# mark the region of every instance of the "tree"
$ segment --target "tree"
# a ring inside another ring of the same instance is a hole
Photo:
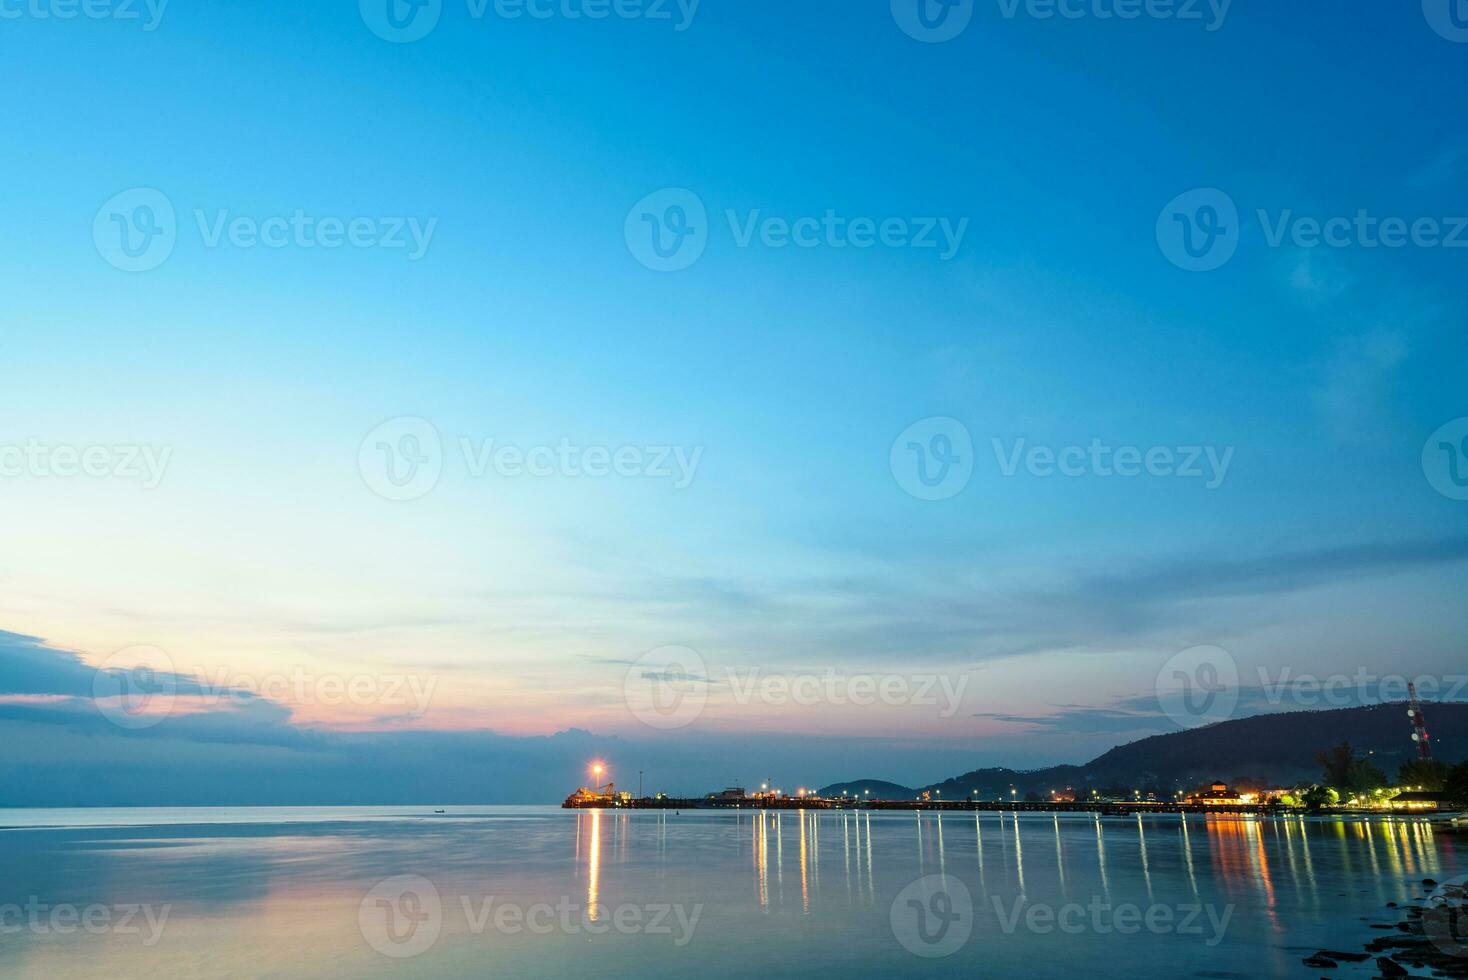
[[[1340,798],[1338,793],[1330,787],[1318,785],[1314,785],[1301,794],[1300,801],[1309,812],[1318,812],[1326,806],[1331,806],[1337,804]]]
[[[1445,787],[1451,768],[1440,760],[1419,758],[1404,762],[1399,769],[1398,784],[1403,787],[1418,787],[1426,791],[1440,791]]]
[[[1317,752],[1316,758],[1322,769],[1325,785],[1330,787],[1345,788],[1350,778],[1350,769],[1355,760],[1354,751],[1348,741],[1325,751]]]
[[[1388,782],[1386,774],[1378,767],[1366,759],[1358,759],[1353,761],[1349,771],[1348,782],[1345,789],[1354,795],[1361,796],[1378,792],[1386,787]]]
[[[1468,760],[1452,768],[1445,779],[1444,790],[1444,796],[1451,802],[1468,805]]]
[[[1388,781],[1384,773],[1367,759],[1357,757],[1349,742],[1344,742],[1339,745],[1317,754],[1317,760],[1322,768],[1325,785],[1338,790],[1341,794],[1353,796],[1364,795],[1384,787]]]

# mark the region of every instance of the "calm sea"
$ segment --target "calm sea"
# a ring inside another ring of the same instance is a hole
[[[1425,878],[1446,881],[1465,871],[1461,839],[1422,820],[1281,819],[817,812],[574,812],[551,808],[390,808],[0,809],[0,976],[55,978],[478,976],[859,975],[1196,977],[1320,976],[1300,961],[1323,947],[1358,951],[1399,921],[1398,906],[1423,898]],[[1332,976],[1373,976],[1369,966],[1344,964]]]

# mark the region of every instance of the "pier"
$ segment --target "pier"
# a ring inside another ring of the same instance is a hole
[[[874,811],[960,811],[1016,813],[1095,813],[1114,816],[1127,816],[1144,813],[1195,814],[1265,814],[1272,811],[1266,804],[1207,804],[1176,802],[1124,801],[1044,802],[1003,801],[872,800],[849,798],[786,797],[706,798],[677,798],[663,797],[629,798],[574,796],[561,804],[566,809],[739,810],[835,810],[840,809]]]

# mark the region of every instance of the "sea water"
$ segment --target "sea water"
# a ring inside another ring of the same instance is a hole
[[[1403,907],[1464,870],[1459,837],[1425,819],[904,812],[711,810],[673,812],[515,807],[422,807],[0,810],[0,976],[142,978],[178,976],[366,977],[763,975],[1198,977],[1319,976],[1300,961],[1320,949],[1356,950],[1393,929]],[[1343,964],[1336,976],[1372,976],[1369,964]]]

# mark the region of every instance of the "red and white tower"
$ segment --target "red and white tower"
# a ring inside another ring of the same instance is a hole
[[[1413,725],[1412,740],[1417,743],[1419,754],[1422,759],[1431,759],[1430,737],[1426,727],[1424,715],[1413,683],[1409,682],[1408,689],[1410,699],[1408,713]]]

